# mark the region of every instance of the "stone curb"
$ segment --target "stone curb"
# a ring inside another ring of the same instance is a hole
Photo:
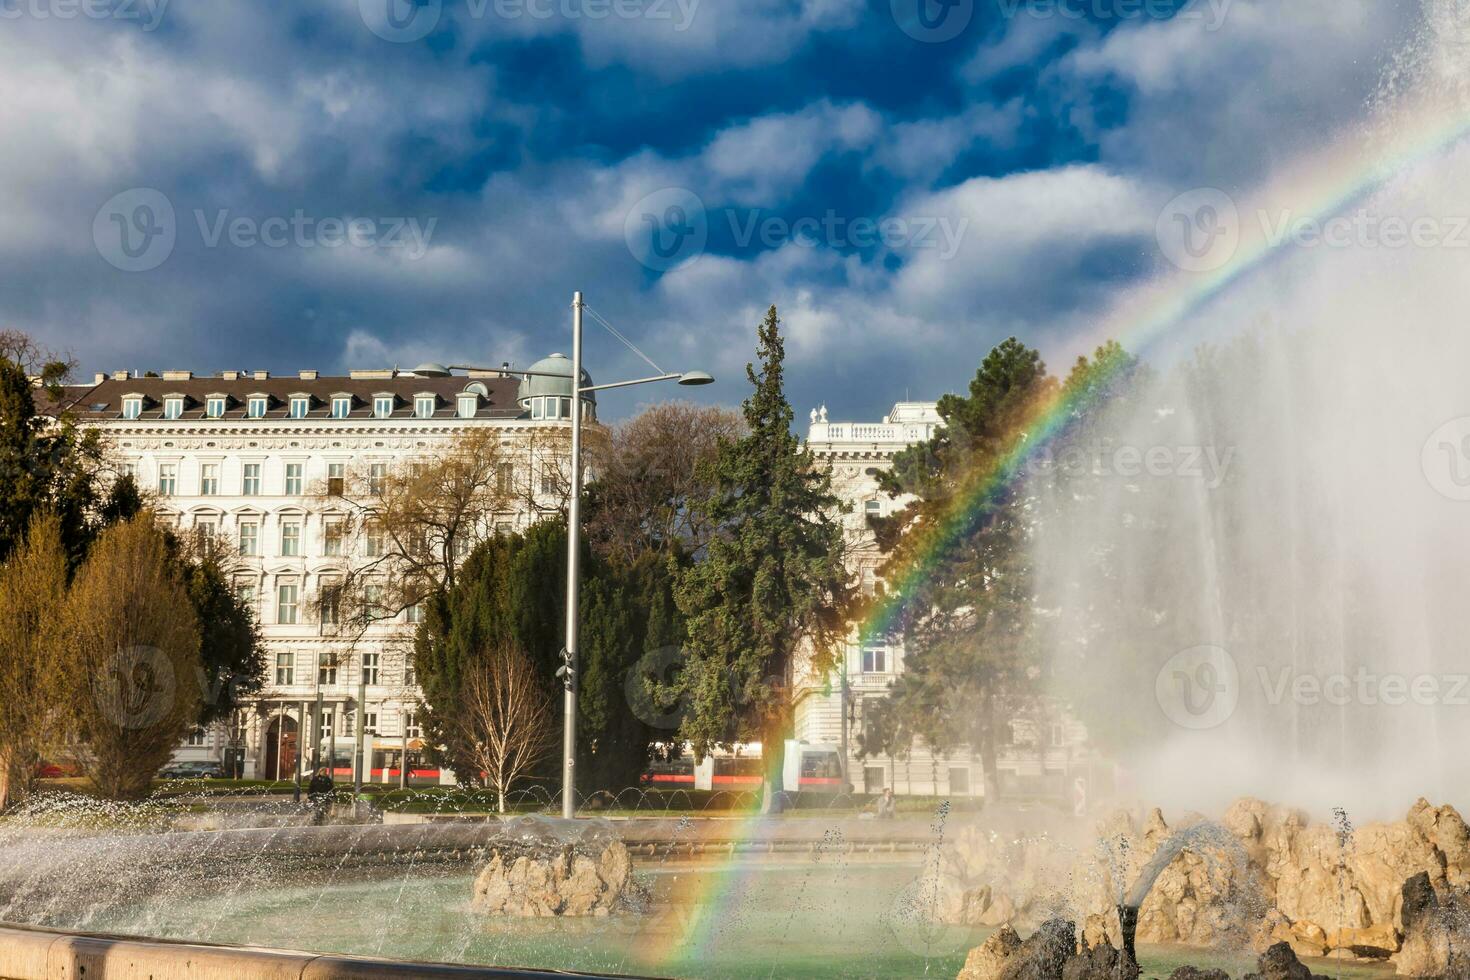
[[[0,980],[247,980],[435,980],[534,980],[551,977],[582,977],[594,980],[625,980],[610,974],[579,974],[443,964],[412,963],[258,948],[222,946],[75,933],[40,928],[0,925]]]

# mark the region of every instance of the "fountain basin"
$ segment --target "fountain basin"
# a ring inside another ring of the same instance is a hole
[[[632,849],[635,876],[652,892],[646,910],[580,920],[528,920],[484,915],[472,906],[473,882],[493,851],[515,841],[516,821],[128,834],[38,831],[7,834],[0,850],[0,922],[16,923],[14,943],[31,958],[61,933],[35,933],[35,927],[116,938],[90,941],[144,943],[150,956],[177,956],[180,945],[220,944],[234,954],[287,960],[286,972],[335,957],[369,956],[373,967],[354,962],[352,975],[411,976],[422,962],[446,962],[482,970],[528,966],[603,976],[801,977],[954,975],[985,930],[939,924],[923,900],[922,857],[934,841],[928,824],[808,821],[647,820],[535,822],[537,831],[596,845],[614,835]],[[268,966],[229,971],[229,977],[281,975]],[[43,962],[34,975],[77,976]],[[196,975],[148,969],[139,976]]]

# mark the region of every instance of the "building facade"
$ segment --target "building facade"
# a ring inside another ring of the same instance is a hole
[[[800,664],[795,677],[795,740],[814,746],[831,747],[843,762],[847,780],[857,792],[878,793],[888,787],[900,795],[973,796],[985,793],[981,761],[964,751],[940,758],[921,743],[903,758],[860,756],[865,712],[882,697],[906,666],[902,636],[860,638],[855,627],[833,672],[822,674]],[[829,422],[825,406],[811,412],[806,447],[831,476],[833,492],[848,505],[842,520],[851,578],[870,594],[879,582],[883,557],[872,531],[869,518],[889,516],[906,505],[912,498],[890,498],[877,483],[901,450],[931,440],[942,423],[935,402],[900,402],[879,422]],[[1087,749],[1085,728],[1055,705],[1042,705],[1036,717],[1013,721],[996,763],[1002,792],[1011,796],[1071,797],[1080,778],[1090,787],[1106,776],[1106,770]]]
[[[392,370],[352,372],[348,377],[231,372],[206,377],[179,371],[141,378],[122,372],[67,389],[64,406],[81,424],[101,430],[119,468],[150,494],[161,518],[184,533],[224,542],[236,552],[234,587],[256,613],[270,667],[265,689],[231,719],[192,735],[176,760],[222,762],[228,772],[248,778],[291,778],[314,758],[332,761],[338,775],[351,777],[359,723],[364,733],[367,781],[399,781],[405,768],[432,780],[454,778],[413,765],[423,747],[417,717],[420,694],[409,654],[421,610],[413,606],[364,628],[346,628],[326,597],[355,569],[382,559],[384,543],[353,517],[395,469],[440,456],[470,429],[493,429],[502,451],[496,476],[507,504],[482,533],[519,530],[563,506],[566,441],[573,403],[570,360],[554,354],[529,370],[567,376],[520,379],[508,370],[460,377],[422,377]],[[583,397],[584,418],[595,421],[595,400]]]

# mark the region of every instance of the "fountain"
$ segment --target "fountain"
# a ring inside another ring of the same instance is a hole
[[[231,976],[249,975],[248,956],[326,968],[355,956],[372,958],[376,976],[440,976],[423,962],[445,963],[442,976],[502,976],[485,968],[524,964],[601,976],[712,975],[706,964],[720,962],[731,977],[778,974],[791,963],[811,977],[845,975],[856,961],[895,977],[955,972],[978,935],[972,928],[888,915],[934,847],[935,826],[927,820],[863,821],[850,811],[796,820],[697,820],[656,809],[612,820],[586,817],[571,824],[550,816],[434,815],[426,822],[310,826],[311,815],[285,802],[213,795],[179,803],[103,804],[83,798],[46,798],[0,824],[0,975],[21,980],[53,974],[74,946],[56,939],[72,932],[113,937],[87,941],[163,973],[168,956],[223,957]],[[43,950],[32,973],[18,968],[22,948]]]
[[[1469,580],[1470,408],[1463,366],[1470,362],[1468,234],[1451,234],[1470,213],[1470,142],[1462,134],[1470,103],[1464,47],[1428,38],[1394,77],[1417,76],[1418,83],[1383,99],[1365,129],[1303,152],[1303,161],[1251,191],[1234,191],[1240,244],[1217,270],[1167,277],[1099,329],[1142,351],[1153,369],[1089,425],[1062,436],[1049,459],[1082,458],[1090,464],[1034,481],[1041,511],[1032,552],[1055,695],[1075,705],[1090,732],[1124,767],[1131,796],[1171,808],[1217,812],[1244,794],[1289,801],[1322,815],[1339,806],[1368,819],[1397,815],[1421,795],[1466,808],[1470,783],[1470,716],[1462,638],[1462,583]],[[1308,218],[1351,233],[1303,246],[1269,232]],[[1445,232],[1398,246],[1380,232],[1400,224]]]

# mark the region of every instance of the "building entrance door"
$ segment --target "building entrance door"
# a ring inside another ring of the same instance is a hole
[[[272,720],[266,731],[266,753],[265,778],[277,780],[294,779],[298,745],[297,723],[292,717],[281,715]]]

